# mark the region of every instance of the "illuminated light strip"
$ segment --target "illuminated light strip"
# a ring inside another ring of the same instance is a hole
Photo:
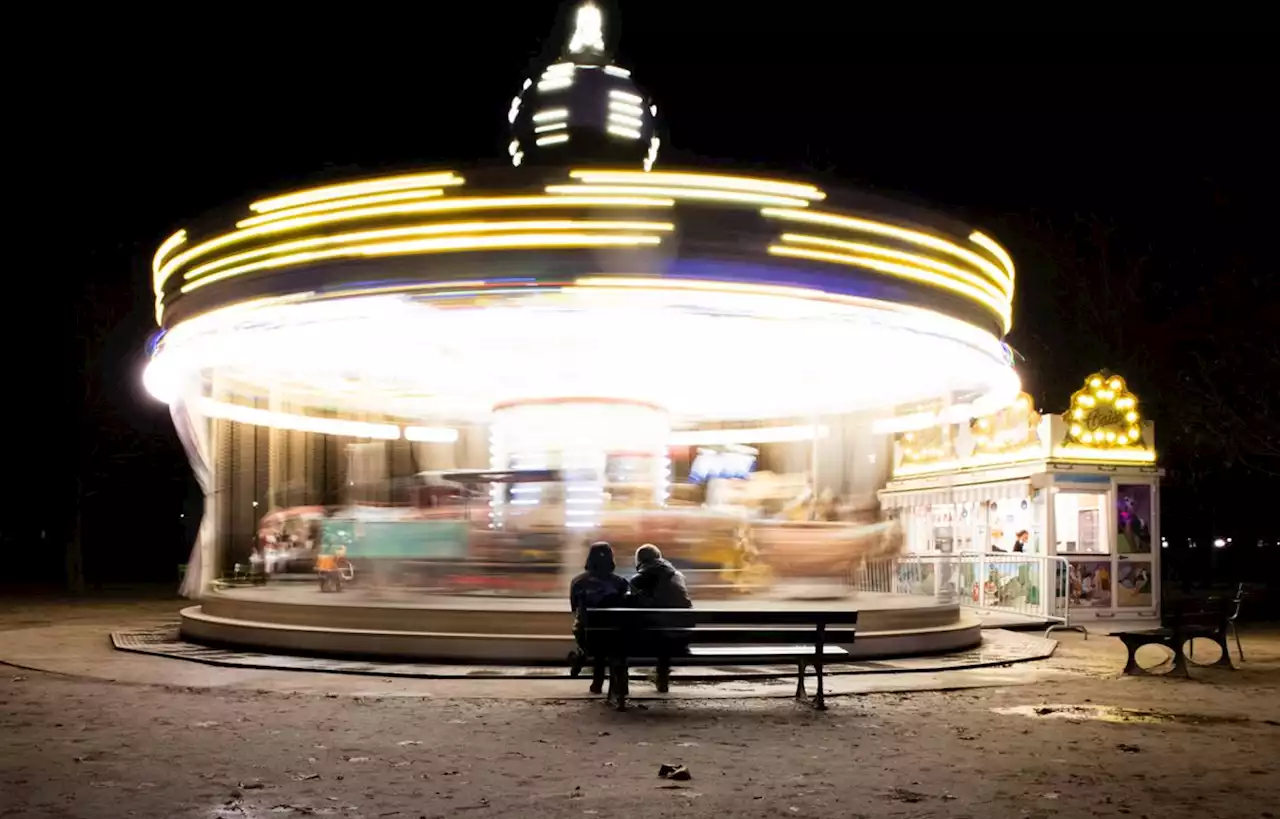
[[[989,275],[993,281],[1012,294],[1012,284],[1005,273],[993,263],[973,252],[944,239],[925,233],[869,220],[816,211],[784,210],[766,207],[762,212],[765,217],[821,224],[896,238],[905,242],[931,248],[963,259]]]
[[[533,195],[529,196],[450,198],[421,202],[381,205],[300,217],[239,230],[206,241],[172,257],[162,266],[158,291],[162,291],[164,283],[180,267],[215,250],[253,238],[284,232],[297,228],[381,216],[476,210],[552,207],[610,207],[667,208],[675,205],[671,198],[645,197],[603,197],[597,196],[563,197]]]
[[[848,306],[876,309],[904,314],[926,315],[935,320],[940,315],[922,308],[861,297],[838,294],[813,289],[782,285],[772,285],[662,278],[585,277],[575,280],[574,285],[578,287],[598,289],[621,289],[683,290],[737,295],[774,296],[840,304]],[[957,319],[949,319],[982,336],[984,341],[993,340],[991,334]]]
[[[569,141],[570,137],[567,133],[554,133],[539,137],[535,141],[536,146],[544,146],[564,143]]]
[[[992,297],[1005,302],[1011,301],[1010,297],[987,279],[971,271],[962,269],[928,257],[878,246],[814,236],[787,233],[782,235],[783,241],[795,243],[823,246],[857,254],[864,254],[886,258],[925,268],[963,280],[989,293]]]
[[[826,198],[825,192],[811,185],[723,175],[671,172],[654,172],[574,170],[569,173],[571,178],[590,183],[659,185],[730,190],[779,195],[817,201]]]
[[[780,443],[815,440],[826,437],[829,431],[825,426],[802,425],[797,426],[727,429],[673,431],[668,438],[669,445],[675,446],[749,444]]]
[[[616,101],[610,101],[608,106],[610,113],[617,113],[630,116],[642,117],[645,111],[640,106]]]
[[[532,120],[535,124],[552,120],[564,119],[568,117],[568,109],[561,108],[559,109],[550,109],[538,112],[533,115]]]
[[[627,115],[614,112],[611,112],[608,117],[609,123],[638,130],[643,127],[643,121],[637,117]]]
[[[610,99],[617,100],[622,102],[629,103],[636,105],[642,105],[644,101],[642,97],[631,93],[614,89],[616,90],[610,90],[609,95]]]
[[[397,255],[439,252],[541,248],[621,247],[659,244],[661,240],[659,236],[569,233],[546,234],[530,233],[469,236],[454,236],[347,246],[319,251],[296,253],[230,268],[187,283],[180,290],[184,294],[221,280],[246,273],[295,265],[320,260],[348,257]]]
[[[207,417],[251,425],[336,436],[390,440],[398,440],[401,436],[400,427],[394,424],[385,424],[316,417],[265,410],[202,398],[197,400],[197,411]]]
[[[547,193],[559,195],[640,195],[649,194],[679,199],[686,199],[795,207],[805,207],[808,203],[802,200],[767,194],[707,188],[646,186],[642,185],[607,185],[580,184],[576,185],[553,185],[546,188]]]
[[[1094,462],[1122,462],[1153,463],[1157,460],[1155,451],[1149,450],[1099,449],[1079,446],[1058,446],[1053,448],[1050,457],[1054,459],[1064,459]]]
[[[155,295],[155,313],[157,325],[161,325],[163,321],[164,306],[162,292],[163,279],[161,272],[163,263],[169,255],[186,241],[187,235],[185,229],[180,229],[166,239],[159,247],[153,257],[152,263],[153,281],[153,288]]]
[[[740,296],[772,296],[852,307],[897,314],[915,319],[924,320],[935,326],[941,324],[947,327],[945,335],[989,354],[994,354],[993,346],[1001,344],[989,328],[979,326],[962,319],[917,306],[796,286],[679,279],[660,277],[583,277],[574,281],[574,287],[596,290],[616,289],[620,292],[639,289],[677,291],[684,290]]]
[[[608,74],[623,78],[627,78],[631,76],[631,71],[614,65],[604,65],[604,71]]]
[[[480,280],[468,280],[464,281],[456,281],[421,283],[408,282],[377,287],[337,291],[314,295],[314,301],[326,301],[375,295],[438,289],[459,288],[466,289],[485,288],[488,282]]]
[[[186,242],[187,236],[185,229],[177,231],[162,242],[153,257],[152,264],[153,276],[158,277],[166,257],[184,243]]]
[[[539,82],[536,89],[541,92],[547,92],[567,89],[573,85],[573,80],[571,76],[561,77],[558,76],[550,78],[544,79]]]
[[[544,71],[544,75],[555,74],[571,74],[577,66],[573,63],[569,62],[570,63],[559,63],[548,66]]]
[[[992,253],[1000,262],[1008,276],[1010,282],[1015,281],[1015,267],[1011,257],[1004,248],[992,239],[979,231],[975,231],[969,236],[969,240]]]
[[[459,438],[458,429],[437,427],[409,426],[404,429],[403,436],[406,440],[414,442],[437,443],[456,443]]]
[[[538,126],[534,128],[534,133],[537,134],[566,129],[568,124],[566,121],[552,123]]]
[[[1003,332],[1008,333],[1012,323],[1011,307],[981,290],[925,269],[866,256],[858,256],[784,245],[771,245],[768,249],[770,254],[862,267],[941,287],[975,300],[988,307],[1000,318]]]
[[[236,228],[246,228],[294,217],[318,213],[326,213],[354,207],[387,203],[429,199],[444,196],[443,189],[430,189],[392,192],[330,201],[276,211],[247,218],[236,223]]]
[[[641,136],[641,131],[613,124],[607,126],[606,130],[609,134],[629,139],[639,139]]]
[[[465,180],[452,172],[437,172],[383,178],[315,188],[261,200],[250,205],[252,212],[263,213],[318,202],[395,190],[415,189],[462,185]]]
[[[398,228],[390,228],[321,236],[281,243],[214,260],[188,271],[183,278],[192,280],[220,269],[273,255],[334,245],[351,245],[389,239],[419,238],[424,236],[519,231],[597,230],[644,231],[672,231],[674,227],[673,223],[644,221],[570,220],[507,220],[501,221],[460,222],[439,223]]]

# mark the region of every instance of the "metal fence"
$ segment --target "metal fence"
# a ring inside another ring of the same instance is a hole
[[[1066,558],[1018,553],[959,553],[955,554],[905,555],[865,562],[854,568],[849,579],[851,587],[857,591],[932,596],[940,602],[953,603],[976,610],[1053,624],[1051,628],[1071,628],[1068,589],[1068,567]]]

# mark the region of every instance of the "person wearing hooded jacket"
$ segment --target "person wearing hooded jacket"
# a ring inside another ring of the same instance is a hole
[[[663,609],[692,609],[692,603],[684,576],[663,556],[657,546],[647,543],[638,549],[635,556],[637,574],[630,579],[632,594],[629,605],[638,608]],[[689,644],[687,639],[668,635],[657,642],[646,645],[640,652],[647,656],[680,656],[686,652]]]
[[[584,567],[585,571],[573,579],[570,588],[570,602],[574,615],[574,635],[578,648],[571,657],[571,676],[577,677],[589,656],[585,633],[581,620],[584,609],[618,607],[627,605],[630,587],[627,581],[615,573],[616,564],[611,546],[604,542],[597,542],[590,547]],[[595,657],[593,661],[593,681],[590,689],[592,693],[602,693],[605,667],[603,658]]]
[[[669,561],[662,557],[660,550],[652,544],[645,544],[636,551],[635,558],[637,575],[630,581],[633,596],[632,605],[638,608],[692,608],[692,603],[684,576]]]

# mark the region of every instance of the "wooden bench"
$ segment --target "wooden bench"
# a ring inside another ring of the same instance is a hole
[[[847,660],[848,652],[843,646],[854,643],[858,613],[854,611],[756,611],[697,609],[587,609],[581,617],[589,656],[587,664],[598,657],[609,667],[609,699],[618,710],[625,710],[629,687],[628,669],[633,665],[651,665],[657,668],[657,691],[664,693],[668,690],[671,667],[727,665],[736,666],[794,664],[797,668],[796,699],[808,699],[805,690],[806,668],[813,668],[818,687],[812,703],[817,710],[824,710],[824,667],[827,662]]]
[[[1188,653],[1183,649],[1189,641],[1198,638],[1210,639],[1220,647],[1221,655],[1212,666],[1234,669],[1227,641],[1233,622],[1227,601],[1217,598],[1175,601],[1161,628],[1110,633],[1122,641],[1128,650],[1128,657],[1123,673],[1127,675],[1147,675],[1152,674],[1136,662],[1136,651],[1144,646],[1157,644],[1167,646],[1173,653],[1173,667],[1170,676],[1189,677]]]

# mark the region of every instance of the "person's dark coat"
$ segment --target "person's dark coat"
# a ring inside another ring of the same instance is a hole
[[[584,609],[619,607],[625,605],[630,587],[626,580],[615,573],[616,567],[611,547],[603,542],[590,546],[584,572],[575,577],[570,586],[570,605],[575,614],[575,634],[579,634],[581,613]]]
[[[631,580],[634,606],[648,608],[692,608],[692,603],[684,576],[666,559],[660,557],[640,563],[637,567],[638,574]]]

